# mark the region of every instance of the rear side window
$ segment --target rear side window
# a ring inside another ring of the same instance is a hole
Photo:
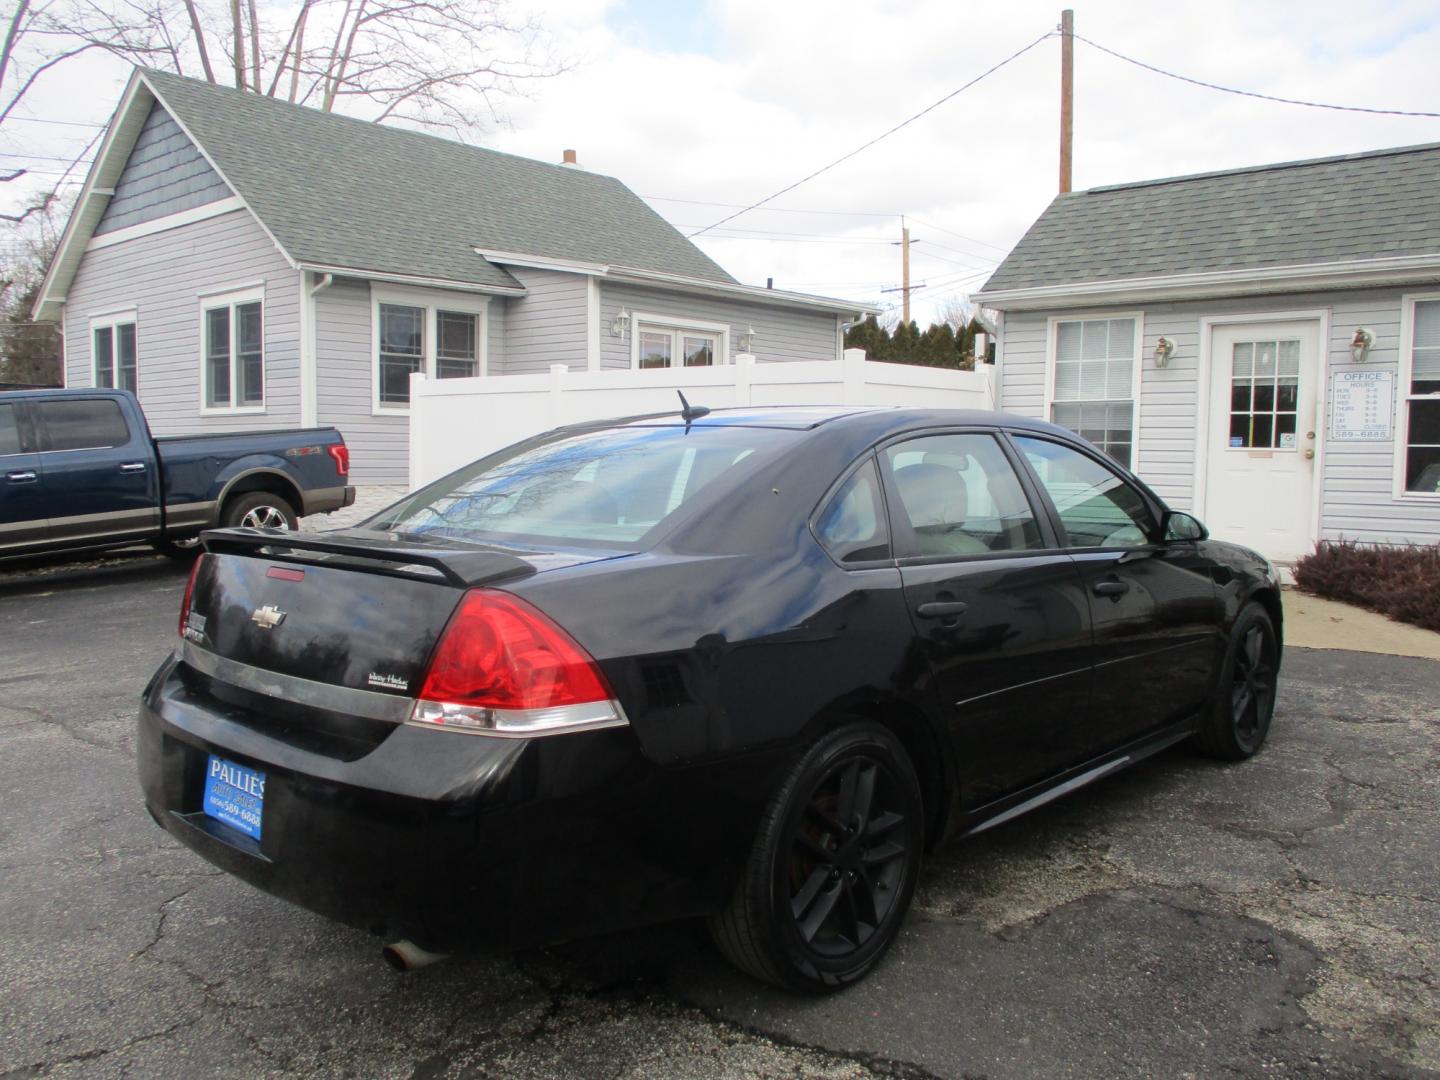
[[[1148,544],[1157,531],[1155,521],[1139,491],[1098,461],[1071,448],[1046,440],[1018,436],[1014,439],[1054,504],[1065,529],[1070,547],[1085,548],[1140,547]]]
[[[872,460],[864,464],[832,496],[817,520],[815,529],[817,537],[830,554],[842,564],[856,564],[890,558],[889,537],[876,469]]]
[[[982,434],[958,434],[921,437],[888,447],[883,456],[896,493],[915,540],[916,554],[927,556],[963,556],[1043,548],[1043,541],[1033,512],[1013,467],[993,436]]]
[[[634,548],[644,536],[716,485],[733,479],[793,444],[798,433],[783,430],[735,427],[636,427],[562,435],[492,456],[420,490],[365,524],[368,528],[469,539],[506,538],[543,543],[558,541]]]
[[[0,455],[16,454],[20,452],[21,446],[18,425],[18,412],[13,404],[0,404]]]
[[[129,441],[130,435],[118,402],[111,399],[77,399],[38,402],[36,406],[47,439],[46,450],[55,451],[107,448],[124,445]]]

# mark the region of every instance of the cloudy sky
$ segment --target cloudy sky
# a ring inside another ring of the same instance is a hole
[[[1057,25],[1060,4],[1024,0],[709,0],[537,0],[536,11],[574,67],[510,106],[511,126],[488,136],[488,146],[551,161],[574,147],[584,167],[617,176],[687,234],[781,189],[918,112]],[[742,281],[896,305],[901,214],[911,226],[915,316],[924,325],[947,299],[973,291],[1057,191],[1059,41],[1052,38],[882,143],[773,202],[699,238],[701,246]],[[1406,0],[1277,2],[1249,0],[1157,3],[1074,1],[1077,34],[1158,67],[1255,92],[1348,105],[1440,112],[1440,4]],[[1216,93],[1138,69],[1076,42],[1075,185],[1081,187],[1440,140],[1440,120],[1378,116],[1294,107]],[[101,122],[113,107],[126,73],[111,62],[72,65],[30,106],[31,116]],[[60,156],[89,135],[85,128],[13,124],[4,151]]]

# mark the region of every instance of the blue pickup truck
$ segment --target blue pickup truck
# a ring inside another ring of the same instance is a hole
[[[354,503],[354,488],[348,485],[349,457],[342,435],[330,427],[154,438],[138,402],[130,392],[99,389],[0,392],[0,560],[71,550],[99,549],[146,542],[177,558],[191,552],[201,529],[239,525],[295,529],[301,516],[332,511]]]

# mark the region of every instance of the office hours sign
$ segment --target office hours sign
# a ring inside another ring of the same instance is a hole
[[[1394,371],[1341,371],[1333,374],[1331,424],[1328,438],[1337,441],[1390,441],[1393,437]]]

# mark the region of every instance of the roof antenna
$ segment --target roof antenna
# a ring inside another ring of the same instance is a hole
[[[681,417],[686,422],[687,426],[693,421],[708,415],[711,410],[704,406],[693,406],[689,404],[682,391],[676,390],[682,404]]]

